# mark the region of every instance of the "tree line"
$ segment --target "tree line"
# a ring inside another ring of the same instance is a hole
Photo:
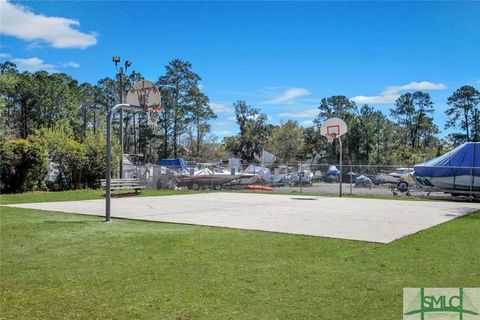
[[[327,118],[336,117],[343,119],[347,124],[350,132],[342,138],[345,159],[347,163],[385,165],[400,164],[411,165],[440,155],[465,142],[480,142],[480,92],[474,87],[466,85],[454,91],[447,101],[448,106],[446,113],[448,120],[445,125],[445,129],[451,129],[452,133],[443,139],[438,136],[440,130],[433,120],[434,105],[429,94],[421,91],[403,94],[397,99],[387,115],[366,104],[361,106],[341,95],[323,98],[318,105],[318,114],[314,121],[314,127],[302,128],[297,121],[288,120],[277,126],[267,124],[267,116],[258,109],[249,105],[244,101],[238,101],[234,104],[236,119],[240,131],[237,135],[224,138],[225,149],[247,161],[252,161],[255,154],[260,154],[264,149],[273,152],[281,163],[309,160],[326,150],[323,161],[331,163],[338,161],[338,143],[328,144],[326,139],[320,135],[320,126]]]
[[[13,62],[0,63],[0,110],[2,117],[0,128],[0,137],[2,141],[15,138],[27,139],[30,135],[43,128],[51,128],[63,124],[73,129],[74,140],[83,141],[88,132],[104,134],[106,123],[106,115],[110,108],[119,102],[119,79],[107,77],[99,80],[96,84],[80,83],[65,73],[56,73],[50,74],[46,71],[30,72],[19,72]],[[139,155],[147,162],[153,162],[166,157],[174,157],[187,154],[192,157],[199,157],[205,152],[203,142],[207,140],[210,129],[209,120],[217,117],[210,107],[208,96],[199,89],[200,76],[193,71],[190,63],[176,59],[166,64],[164,74],[158,77],[156,84],[161,90],[163,110],[157,128],[148,127],[145,113],[124,112],[124,153]],[[124,96],[133,84],[143,78],[142,74],[133,71],[123,79]],[[118,129],[118,116],[114,121]]]
[[[119,100],[119,78],[102,78],[95,84],[81,83],[65,73],[49,73],[45,71],[29,72],[20,72],[12,62],[0,63],[0,147],[1,171],[0,184],[2,193],[39,189],[62,190],[87,187],[97,188],[100,180],[106,176],[105,155],[105,144],[106,114]],[[199,82],[202,78],[193,71],[190,63],[176,59],[167,63],[164,74],[159,76],[156,82],[161,91],[163,110],[156,129],[148,126],[145,113],[124,112],[124,152],[144,162],[157,163],[161,158],[184,156],[192,158],[215,157],[216,145],[209,142],[210,120],[217,117],[210,106],[208,96],[200,90]],[[123,79],[124,96],[133,84],[144,78],[139,72],[132,72]],[[56,163],[59,173],[55,182],[43,181],[51,162]],[[118,140],[113,141],[115,158],[120,158]],[[119,113],[114,120],[114,135],[118,137]],[[113,173],[117,164],[113,163]]]
[[[326,154],[324,161],[336,162],[338,150],[337,143],[329,144],[320,134],[319,129],[322,122],[329,117],[340,117],[348,124],[349,132],[343,139],[345,162],[353,164],[412,164],[436,156],[465,141],[480,141],[480,92],[472,86],[465,85],[454,91],[447,100],[448,108],[446,112],[448,119],[444,127],[453,133],[442,139],[438,137],[440,129],[433,121],[434,105],[429,94],[421,91],[405,93],[398,98],[386,114],[366,104],[360,106],[343,95],[332,96],[321,99],[313,126],[304,128],[296,121],[288,120],[278,125],[269,124],[267,115],[241,99],[234,103],[235,117],[239,130],[237,135],[226,137],[220,142],[211,132],[211,124],[217,116],[210,106],[209,98],[200,88],[201,76],[195,72],[189,62],[175,59],[168,63],[156,82],[161,92],[163,109],[156,128],[148,127],[145,113],[124,112],[124,153],[134,155],[144,162],[157,163],[161,158],[182,157],[190,160],[207,161],[232,154],[250,162],[265,149],[275,154],[279,162],[305,161],[319,154]],[[65,73],[31,72],[20,72],[12,62],[0,63],[0,140],[4,142],[15,139],[22,139],[32,142],[41,140],[40,136],[54,133],[68,132],[68,139],[80,144],[92,143],[92,139],[101,140],[105,133],[106,115],[109,109],[119,102],[119,79],[107,77],[99,80],[95,84],[81,83]],[[124,95],[133,84],[144,78],[140,73],[134,71],[123,78]],[[50,157],[55,153],[49,144],[43,143]],[[118,114],[114,122],[114,134],[118,136]]]

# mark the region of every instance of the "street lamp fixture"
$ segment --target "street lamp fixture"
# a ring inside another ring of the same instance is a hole
[[[120,61],[120,57],[118,56],[114,56],[112,59],[112,60],[115,64],[115,67],[117,67],[117,65]]]
[[[120,127],[119,134],[120,138],[119,144],[120,142],[121,153],[119,167],[120,174],[119,175],[120,178],[123,178],[123,170],[124,136],[124,132],[123,113],[123,109],[120,109]],[[114,63],[118,73],[119,79],[119,104],[123,104],[123,86],[124,70],[122,67],[118,68],[118,63],[120,63],[121,59],[119,56],[115,56],[111,58]],[[128,60],[124,62],[125,70],[133,64]]]

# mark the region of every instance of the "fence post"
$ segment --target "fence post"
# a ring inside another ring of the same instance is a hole
[[[300,190],[300,193],[303,193],[302,183],[303,183],[302,179],[303,173],[303,167],[301,162],[300,165],[299,170],[300,168],[300,170],[298,174],[299,174]]]
[[[254,176],[256,176],[255,184],[259,184],[259,177],[257,175],[256,170],[256,166],[254,163]],[[256,192],[256,190],[254,187],[253,191]]]
[[[350,165],[350,173],[349,171],[350,175],[350,195],[354,194],[353,193],[352,188],[352,174],[353,176],[352,172],[353,173],[352,169],[352,165]]]
[[[339,196],[342,197],[342,174],[343,174],[342,151],[343,151],[342,140],[340,136],[338,139],[339,140],[340,148],[340,152],[339,156],[340,160],[340,168],[339,191]]]

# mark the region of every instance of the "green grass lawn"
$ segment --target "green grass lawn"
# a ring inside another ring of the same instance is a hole
[[[0,195],[0,204],[25,203],[39,202],[62,201],[87,200],[96,199],[102,199],[105,195],[105,191],[100,189],[95,190],[81,190],[57,192],[31,192],[20,194],[8,194]],[[197,193],[200,191],[176,190],[160,190],[146,189],[139,191],[138,196],[159,196],[183,194],[188,194]],[[129,196],[134,194],[134,191],[123,190],[111,192],[113,197],[120,196]],[[210,192],[205,190],[204,190],[200,192]]]
[[[1,207],[1,282],[1,319],[343,319],[400,319],[402,311],[402,287],[480,287],[480,211],[390,243],[384,244],[221,228],[121,220],[117,219],[111,224],[101,223],[102,218],[13,208]],[[2,203],[100,198],[103,192],[38,193],[0,197]]]

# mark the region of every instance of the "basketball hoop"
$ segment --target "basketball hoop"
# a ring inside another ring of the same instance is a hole
[[[347,133],[347,126],[345,122],[341,119],[337,118],[328,118],[321,126],[320,131],[322,135],[326,137],[328,142],[331,143],[337,138],[339,143],[339,163],[340,167],[339,184],[339,196],[342,197],[342,171],[343,173],[342,164],[342,141],[341,137]]]
[[[326,132],[325,136],[327,137],[327,142],[329,143],[333,143],[333,142],[340,133],[340,125],[338,124],[335,124],[331,125],[327,125]]]
[[[105,197],[106,201],[105,214],[105,222],[111,222],[111,176],[112,140],[112,120],[114,115],[117,110],[123,110],[123,109],[135,112],[145,112],[147,115],[147,121],[149,126],[153,127],[157,126],[161,110],[161,101],[160,92],[156,86],[152,82],[145,80],[140,80],[132,86],[132,87],[128,92],[126,99],[126,103],[117,104],[110,109],[107,114],[106,147],[106,168]]]
[[[344,135],[347,131],[347,127],[345,123],[342,119],[336,118],[328,118],[322,125],[320,129],[321,134],[326,137],[328,142],[331,143],[336,139],[339,138]]]
[[[160,117],[160,113],[162,109],[161,105],[161,101],[160,92],[156,86],[152,82],[145,80],[140,80],[132,86],[128,93],[126,102],[131,105],[141,107],[147,116],[147,122],[148,126],[152,128],[156,128]],[[136,111],[142,112],[142,109]]]

